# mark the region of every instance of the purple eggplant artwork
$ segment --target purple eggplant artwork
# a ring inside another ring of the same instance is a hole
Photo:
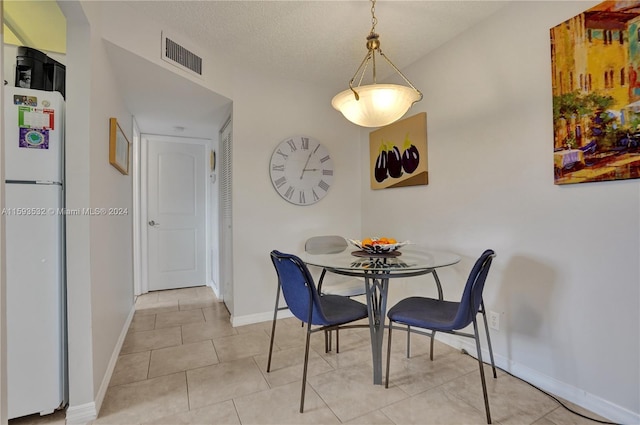
[[[422,112],[380,128],[369,133],[370,182],[372,190],[413,186],[428,185],[428,161],[426,119],[426,113]]]
[[[417,148],[411,141],[408,134],[405,136],[404,147],[404,151],[402,155],[402,167],[406,173],[410,174],[414,172],[417,168],[419,164],[420,160],[419,152]]]
[[[388,156],[387,152],[386,147],[383,142],[380,147],[378,156],[376,160],[374,173],[376,181],[380,183],[384,181],[388,176]]]

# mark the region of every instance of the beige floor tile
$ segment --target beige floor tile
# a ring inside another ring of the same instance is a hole
[[[163,313],[171,312],[179,310],[178,300],[170,300],[172,301],[167,301],[151,303],[147,303],[140,305],[136,305],[136,315],[143,315]]]
[[[339,420],[314,391],[311,387],[307,386],[304,407],[304,413],[299,413],[300,403],[300,385],[296,383],[286,385],[234,399],[242,425],[260,424],[340,424]]]
[[[274,344],[282,349],[297,347],[304,347],[306,339],[306,326],[302,327],[299,322],[293,324],[285,322],[281,324],[279,320],[276,326]],[[323,339],[322,332],[312,334],[312,339],[314,342],[317,340]],[[269,327],[267,334],[271,335],[271,327]]]
[[[136,353],[121,355],[119,357],[110,381],[109,386],[120,385],[148,379],[149,363],[151,352],[149,351]]]
[[[324,340],[312,344],[313,348],[335,369],[343,369],[347,368],[360,367],[364,365],[371,367],[372,363],[372,356],[371,347],[369,342],[360,340],[357,344],[346,344],[342,335],[340,338],[340,351],[336,353],[334,344],[334,349],[328,353],[324,353]]]
[[[213,341],[218,357],[221,362],[225,362],[247,357],[268,353],[270,337],[265,333],[261,331],[256,333],[249,333],[223,337],[213,339]]]
[[[268,374],[266,371],[268,359],[268,354],[255,356],[254,359],[271,387],[281,386],[293,382],[301,382],[303,373],[304,357],[304,346],[284,350],[274,351],[271,364],[271,370]],[[314,350],[310,350],[307,376],[310,377],[333,370],[333,368],[319,355]]]
[[[502,424],[531,424],[558,407],[558,403],[551,398],[525,383],[506,374],[501,374],[495,380],[491,373],[491,366],[484,366],[491,416],[493,420]],[[462,399],[479,410],[484,412],[484,402],[479,372],[475,371],[443,384],[440,388]]]
[[[272,321],[266,321],[247,325],[239,326],[235,328],[239,334],[243,334],[261,332],[267,333],[269,336],[272,328]]]
[[[383,413],[379,410],[374,411],[344,423],[354,425],[394,425],[394,423]]]
[[[415,395],[467,374],[478,369],[478,362],[469,356],[455,352],[445,355],[439,354],[433,356],[435,360],[431,361],[427,349],[427,353],[407,359],[404,351],[392,353],[389,375],[389,385],[398,387],[410,395]],[[383,376],[386,376],[386,364],[383,364]]]
[[[208,322],[225,321],[230,323],[230,315],[228,311],[224,305],[217,304],[211,307],[201,308],[206,321]]]
[[[158,293],[156,292],[149,292],[149,293],[141,295],[136,298],[136,308],[148,304],[158,303]]]
[[[124,385],[113,386],[108,389],[103,402],[98,419],[93,423],[97,424],[137,424],[172,415],[189,410],[185,372],[175,374]]]
[[[199,292],[199,287],[190,287],[186,288],[181,288],[177,289],[167,290],[158,291],[158,301],[162,301],[187,299],[192,298],[198,298]]]
[[[234,403],[231,401],[224,402],[196,409],[170,416],[161,418],[153,421],[143,423],[143,425],[239,425],[240,421]]]
[[[157,329],[199,322],[204,322],[204,316],[201,309],[197,309],[195,310],[175,311],[163,313],[158,313],[156,316],[156,321],[155,328]]]
[[[221,303],[213,296],[212,292],[209,296],[198,296],[197,298],[179,299],[179,310],[187,310],[207,308],[216,306],[216,304]]]
[[[153,330],[155,327],[155,321],[156,317],[155,314],[141,314],[136,312],[133,318],[129,328],[129,332],[134,331],[138,331]]]
[[[213,295],[215,298],[215,294],[212,288],[208,286],[199,286],[197,287],[196,288],[197,296],[200,297]]]
[[[573,410],[587,417],[587,418],[576,414],[560,406],[549,413],[534,424],[537,425],[548,424],[559,425],[592,425],[600,423],[596,421],[603,421],[608,422],[608,419],[602,417],[577,406],[567,403],[566,404]]]
[[[416,425],[430,425],[434,424],[451,425],[461,424],[468,425],[475,424],[482,425],[486,425],[486,418],[484,412],[473,407],[453,394],[445,392],[438,388],[417,395],[381,409],[383,413],[391,419],[395,424]]]
[[[189,402],[192,409],[228,400],[245,395],[268,389],[269,387],[260,370],[252,358],[245,358],[240,360],[221,363],[214,365],[187,371],[187,377],[189,393]]]
[[[152,351],[149,367],[149,378],[165,375],[206,366],[219,363],[211,340],[198,342],[160,349]]]
[[[308,378],[308,382],[342,422],[348,421],[379,409],[382,407],[410,397],[408,395],[396,387],[386,389],[381,385],[372,385],[372,371],[370,365],[341,369]]]
[[[209,321],[205,322],[201,322],[188,324],[182,326],[182,331],[183,343],[189,343],[227,336],[236,335],[237,333],[230,323],[226,321]]]
[[[182,343],[181,338],[181,331],[180,327],[171,327],[173,328],[168,328],[137,332],[129,332],[124,341],[120,354],[127,354],[179,345]]]

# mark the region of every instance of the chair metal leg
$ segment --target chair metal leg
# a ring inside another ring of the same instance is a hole
[[[486,384],[481,351],[480,344],[480,340],[477,323],[475,316],[473,320],[474,332],[474,337],[476,344],[477,354],[479,366],[482,385],[483,391],[484,401],[487,419],[487,423],[490,424],[492,423],[491,418]]]
[[[311,329],[311,325],[308,325],[307,330],[306,342],[305,351],[305,355],[303,372],[302,385],[301,393],[300,408],[300,413],[303,413],[305,396],[306,384],[308,364],[309,352],[310,343]]]
[[[279,308],[279,302],[281,286],[279,281],[278,283],[276,298],[274,310],[274,314],[272,324],[272,328],[270,341],[270,345],[268,359],[267,370],[266,368],[267,373],[270,372],[271,361],[272,357],[272,352],[275,334],[276,323],[277,319],[277,315]]]
[[[436,331],[434,330],[433,329],[431,333],[430,350],[430,360],[433,361],[434,343]]]
[[[497,379],[497,376],[493,353],[488,324],[486,316],[486,312],[483,301],[481,301],[481,310],[483,318],[488,346],[490,357],[493,373],[493,377]]]
[[[336,354],[340,353],[339,352],[339,328],[336,328]]]
[[[410,358],[410,341],[411,329],[410,325],[407,325],[407,339],[406,354],[406,358]]]
[[[391,337],[392,327],[393,323],[391,322],[390,321],[389,326],[388,340],[387,355],[386,373],[385,384],[385,388],[388,388],[389,380],[390,361],[391,353]]]

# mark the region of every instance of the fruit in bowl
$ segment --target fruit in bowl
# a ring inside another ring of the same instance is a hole
[[[358,240],[348,239],[349,242],[361,250],[370,253],[381,253],[392,252],[409,243],[409,241],[401,242],[397,242],[396,239],[383,237],[379,238],[375,237]]]

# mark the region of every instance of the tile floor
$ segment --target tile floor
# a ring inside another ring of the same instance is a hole
[[[324,353],[324,340],[321,333],[313,334],[304,414],[298,413],[304,348],[304,329],[297,320],[290,318],[278,320],[271,374],[266,372],[271,322],[232,328],[226,307],[216,299],[209,287],[199,287],[150,293],[137,298],[135,315],[124,343],[98,418],[93,424],[418,424],[486,424],[482,394],[476,360],[437,342],[433,362],[428,359],[428,338],[416,336],[412,337],[412,358],[405,358],[405,336],[398,331],[392,349],[390,388],[373,385],[368,329],[342,330],[340,336],[340,353]],[[597,423],[572,414],[552,398],[500,371],[497,380],[488,378],[490,404],[494,423],[548,425]],[[64,423],[64,411],[44,417],[32,416],[9,421],[11,425]],[[593,417],[598,416],[571,406]]]

